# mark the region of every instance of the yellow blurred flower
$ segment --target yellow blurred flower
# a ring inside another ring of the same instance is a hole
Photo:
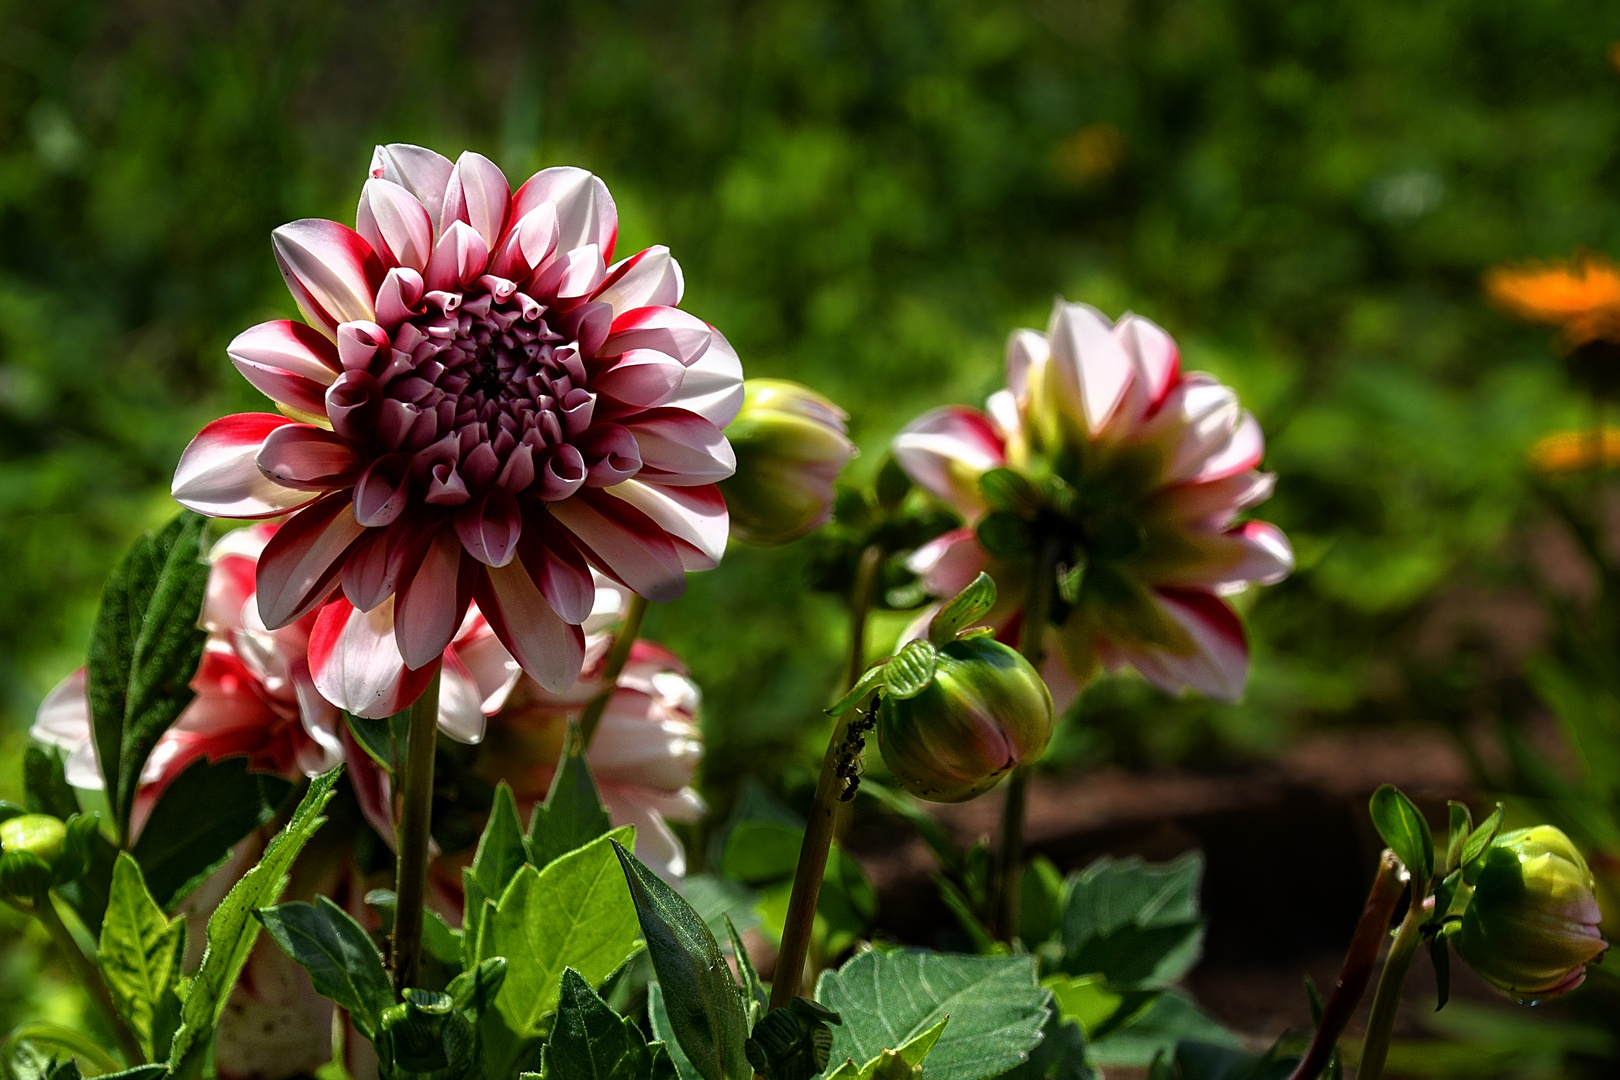
[[[1588,471],[1601,461],[1602,467],[1613,467],[1620,464],[1620,427],[1604,427],[1600,437],[1594,431],[1567,431],[1550,434],[1538,440],[1529,451],[1528,456],[1531,466],[1539,472],[1551,475],[1560,475]]]

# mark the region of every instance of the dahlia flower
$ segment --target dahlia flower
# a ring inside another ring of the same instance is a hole
[[[1177,347],[1167,333],[1146,319],[1127,314],[1116,325],[1090,306],[1057,302],[1046,333],[1017,330],[1008,343],[1006,388],[990,396],[986,412],[955,406],[936,409],[911,422],[894,440],[894,455],[913,480],[959,512],[971,524],[939,537],[915,552],[910,565],[934,595],[952,597],[986,569],[996,579],[1000,600],[986,620],[1004,634],[1015,634],[1036,548],[1055,543],[1059,557],[1051,608],[1047,676],[1061,708],[1100,664],[1112,670],[1128,664],[1168,692],[1190,687],[1223,700],[1239,698],[1247,678],[1248,654],[1243,625],[1223,597],[1251,584],[1279,582],[1292,568],[1292,551],[1281,530],[1259,521],[1236,522],[1239,515],[1270,496],[1275,477],[1257,470],[1264,447],[1259,425],[1228,388],[1207,374],[1181,372]],[[988,471],[1006,468],[1024,477],[989,491],[979,483]],[[985,549],[985,536],[1001,554]]]
[[[213,546],[202,623],[207,635],[202,659],[190,685],[197,695],[160,739],[146,762],[134,809],[131,831],[137,833],[167,786],[195,761],[246,756],[251,769],[293,779],[326,771],[340,760],[339,712],[316,691],[306,659],[306,648],[314,618],[309,615],[271,632],[262,625],[252,597],[255,565],[275,526],[263,525],[228,533]],[[41,703],[30,735],[39,741],[66,750],[66,779],[75,787],[94,790],[104,786],[96,758],[86,688],[86,671],[81,667],[57,685]]]
[[[352,230],[336,222],[307,219],[274,230],[274,255],[306,322],[272,321],[245,330],[227,349],[234,364],[281,411],[229,416],[206,426],[181,456],[172,488],[178,502],[213,517],[289,517],[265,549],[256,580],[260,617],[272,630],[298,622],[340,590],[345,602],[322,612],[317,675],[324,684],[394,688],[385,708],[400,709],[421,691],[475,599],[493,634],[539,684],[560,692],[575,682],[585,658],[583,624],[594,598],[591,567],[651,600],[679,596],[686,571],[715,566],[726,542],[728,514],[714,482],[732,474],[734,456],[722,433],[741,403],[741,368],[722,334],[679,308],[683,276],[665,247],[653,247],[609,266],[618,226],[613,202],[601,180],[575,167],[541,170],[514,192],[493,162],[469,152],[455,162],[420,147],[396,144],[376,149]]]

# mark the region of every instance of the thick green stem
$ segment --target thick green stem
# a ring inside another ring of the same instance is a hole
[[[633,593],[621,624],[605,659],[601,677],[604,684],[602,691],[588,703],[579,723],[581,746],[588,748],[616,688],[618,679],[626,664],[646,613],[648,602],[643,596]]]
[[[854,687],[866,670],[867,623],[871,607],[875,596],[884,549],[874,543],[863,550],[857,565],[856,574],[850,596],[851,621],[849,663],[845,687]]]
[[[111,1030],[120,1051],[130,1065],[145,1063],[146,1057],[135,1035],[119,1013],[100,971],[85,954],[56,911],[53,900],[48,894],[36,902],[30,910],[45,928],[76,978],[99,1008]]]
[[[1346,1026],[1364,994],[1396,906],[1404,888],[1402,866],[1387,848],[1381,855],[1376,876],[1344,961],[1337,983],[1326,1004],[1307,1052],[1288,1080],[1316,1080],[1328,1065]]]
[[[1421,938],[1422,927],[1427,918],[1422,883],[1413,880],[1412,900],[1406,916],[1399,928],[1380,975],[1364,1040],[1357,1080],[1381,1080],[1405,980]]]
[[[1027,808],[1028,767],[1022,765],[1015,767],[1005,787],[995,880],[997,884],[995,923],[999,938],[1010,943],[1016,940],[1023,864],[1023,837]],[[1043,664],[1045,652],[1045,634],[1061,545],[1059,537],[1049,537],[1042,543],[1030,567],[1031,575],[1021,617],[1019,633],[1019,651],[1039,671]]]
[[[396,834],[398,851],[396,887],[397,904],[391,946],[393,981],[397,998],[405,988],[415,985],[419,971],[428,869],[440,679],[437,673],[423,693],[410,708],[400,823]]]

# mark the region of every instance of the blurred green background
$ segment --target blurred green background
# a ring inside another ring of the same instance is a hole
[[[1605,0],[1021,0],[385,2],[350,0],[0,1],[0,747],[15,752],[41,695],[81,660],[101,581],[130,537],[172,513],[166,486],[180,448],[207,419],[264,404],[225,362],[224,344],[250,323],[295,313],[270,256],[269,230],[299,216],[350,220],[373,142],[406,141],[489,154],[516,180],[547,164],[581,164],[607,180],[622,214],[621,252],[665,242],[686,269],[687,307],[725,330],[751,374],[797,378],[845,406],[869,476],[901,423],[947,400],[976,404],[1000,384],[1002,342],[1016,326],[1043,326],[1054,294],[1152,317],[1180,339],[1184,363],[1231,381],[1265,426],[1279,493],[1262,513],[1287,529],[1301,557],[1298,574],[1246,602],[1256,652],[1250,695],[1241,706],[1166,701],[1132,679],[1100,683],[1054,748],[1055,761],[1153,765],[1260,758],[1319,725],[1434,720],[1463,725],[1491,712],[1537,632],[1523,609],[1489,599],[1517,587],[1515,555],[1542,516],[1528,490],[1523,452],[1542,433],[1591,420],[1552,358],[1546,331],[1509,322],[1481,301],[1480,275],[1498,261],[1620,249],[1620,79],[1613,60],[1620,6]],[[803,745],[841,671],[845,629],[838,600],[804,591],[810,544],[737,553],[648,622],[704,685],[716,799],[744,768],[803,782]],[[0,1017],[65,1014],[72,1002],[33,978],[30,951],[0,949]],[[16,769],[0,770],[0,795],[14,794]]]

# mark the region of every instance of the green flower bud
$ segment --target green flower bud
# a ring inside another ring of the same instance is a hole
[[[752,379],[746,381],[744,402],[738,417],[724,430],[738,461],[735,474],[720,485],[728,507],[732,534],[748,542],[765,545],[785,544],[824,524],[832,514],[835,478],[857,451],[846,435],[846,414],[828,399],[796,383],[784,380]]]
[[[52,885],[58,883],[58,867],[65,862],[75,861],[64,858],[68,837],[67,827],[57,818],[42,814],[23,814],[0,823],[0,893],[13,898],[37,899],[45,895]]]
[[[1608,947],[1599,930],[1601,918],[1593,876],[1580,852],[1561,830],[1544,825],[1503,834],[1490,845],[1472,877],[1474,890],[1455,940],[1459,954],[1487,981],[1517,999],[1528,1002],[1571,991],[1585,979],[1585,965],[1596,960]]]
[[[1055,720],[1052,696],[1037,671],[1017,652],[985,634],[951,640],[938,647],[934,680],[916,696],[902,699],[886,694],[878,711],[877,734],[884,761],[901,785],[920,798],[941,802],[963,801],[986,791],[1015,766],[1039,758],[1050,738]]]

